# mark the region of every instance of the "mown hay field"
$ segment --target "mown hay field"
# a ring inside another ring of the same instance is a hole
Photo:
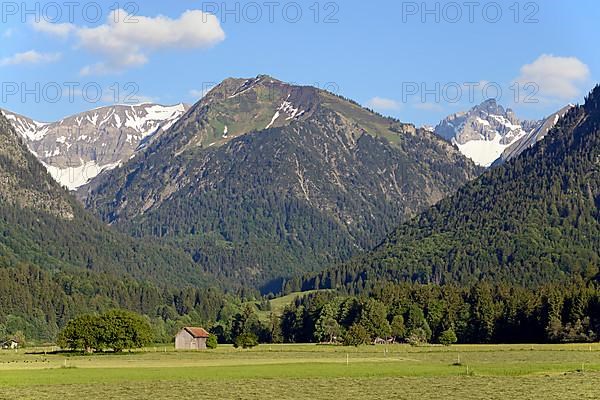
[[[84,355],[43,354],[51,349],[30,349],[0,352],[0,399],[179,399],[187,395],[199,399],[340,399],[358,396],[367,399],[591,399],[600,398],[600,344],[587,345],[516,345],[411,347],[406,345],[368,346],[357,348],[309,345],[263,345],[251,350],[236,350],[229,346],[220,346],[217,350],[202,352],[174,352],[170,346],[158,346],[131,353]]]

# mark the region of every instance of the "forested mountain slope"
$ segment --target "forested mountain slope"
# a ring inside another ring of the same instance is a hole
[[[102,175],[79,192],[88,207],[108,223],[136,237],[158,236],[185,250],[206,271],[229,280],[262,286],[266,290],[280,290],[280,283],[269,281],[276,278],[319,269],[373,247],[398,224],[438,201],[477,175],[480,170],[448,143],[429,132],[378,115],[352,102],[316,88],[290,85],[266,76],[251,79],[228,79],[211,91],[170,129],[154,138],[142,152],[125,165]]]
[[[305,288],[346,286],[360,290],[381,280],[430,282],[439,283],[455,282],[470,283],[485,279],[500,282],[511,282],[530,286],[549,281],[558,281],[569,276],[578,275],[586,279],[598,279],[600,257],[600,87],[596,87],[583,104],[570,110],[544,140],[504,165],[489,171],[451,196],[409,222],[402,225],[372,252],[356,258],[350,262],[321,274],[290,283],[290,290],[297,290],[297,285]]]
[[[24,332],[27,338],[54,339],[59,328],[71,318],[82,313],[121,307],[144,313],[151,317],[159,316],[163,320],[176,319],[180,315],[193,313],[204,318],[214,318],[227,297],[206,286],[222,284],[206,277],[188,255],[150,239],[143,242],[113,231],[92,216],[53,179],[43,166],[27,149],[8,121],[0,114],[0,337],[20,331]]]

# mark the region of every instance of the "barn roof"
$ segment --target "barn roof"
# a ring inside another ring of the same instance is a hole
[[[209,337],[209,333],[204,329],[199,327],[185,327],[184,330],[185,330],[189,333],[195,338],[207,338]]]

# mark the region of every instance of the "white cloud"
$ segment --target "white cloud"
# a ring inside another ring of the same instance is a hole
[[[79,27],[69,24],[55,24],[41,23],[33,25],[35,30],[56,36],[66,37],[72,34],[78,39],[77,48],[83,49],[102,58],[101,62],[83,67],[80,71],[81,75],[91,75],[117,73],[132,67],[137,67],[148,63],[151,52],[167,49],[190,49],[207,48],[217,44],[225,39],[225,34],[216,16],[197,10],[187,10],[179,18],[175,19],[160,15],[156,17],[149,17],[128,15],[125,10],[115,10],[109,15],[105,24],[94,27]]]
[[[401,104],[394,100],[380,97],[375,97],[368,101],[367,105],[373,109],[382,110],[396,110],[400,108]]]
[[[12,56],[0,59],[0,66],[18,65],[25,64],[30,64],[49,63],[58,61],[62,55],[59,53],[41,53],[34,50],[29,51],[15,54]]]
[[[31,24],[35,31],[43,33],[62,38],[67,38],[71,33],[76,31],[77,29],[75,25],[68,23],[51,23],[43,19],[36,21],[32,21]]]
[[[83,67],[80,71],[80,76],[101,75],[107,75],[121,72],[127,68],[142,66],[148,62],[148,58],[142,54],[127,54],[116,62],[103,62]]]
[[[520,75],[513,81],[522,87],[530,83],[536,84],[539,89],[538,96],[545,100],[558,100],[562,101],[572,99],[580,95],[582,91],[581,87],[590,77],[590,71],[588,66],[578,59],[574,57],[558,57],[551,55],[543,54],[532,63],[524,65],[520,70]]]

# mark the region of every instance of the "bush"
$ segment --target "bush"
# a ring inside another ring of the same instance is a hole
[[[240,348],[240,347],[244,349],[252,348],[258,345],[258,337],[253,333],[243,333],[236,338],[234,342],[234,347],[236,348]]]
[[[218,347],[218,343],[217,336],[213,334],[211,334],[208,338],[206,342],[206,345],[208,349],[215,349]]]
[[[412,330],[407,339],[407,342],[412,346],[418,346],[423,345],[427,343],[427,333],[424,329],[420,328],[415,328],[417,329]]]
[[[453,329],[450,329],[443,331],[440,335],[438,339],[439,343],[446,346],[450,346],[451,344],[455,344],[458,340],[456,335]]]
[[[348,330],[344,336],[344,346],[353,346],[357,347],[361,345],[368,344],[372,341],[366,328],[360,324],[353,324]]]

